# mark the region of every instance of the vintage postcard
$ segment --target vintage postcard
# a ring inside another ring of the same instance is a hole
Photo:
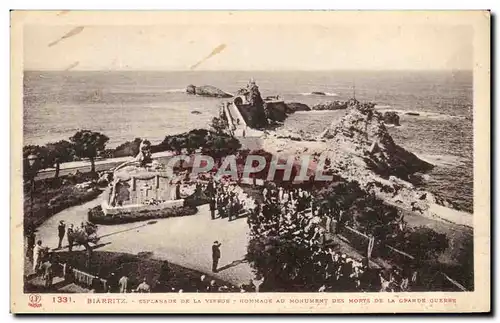
[[[490,13],[486,11],[232,11],[120,11],[63,11],[12,11],[11,16],[11,124],[11,312],[20,313],[376,313],[490,312]]]

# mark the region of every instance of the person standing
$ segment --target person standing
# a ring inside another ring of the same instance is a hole
[[[58,249],[61,249],[62,247],[62,242],[65,234],[66,228],[66,226],[63,220],[61,220],[58,226],[58,234],[59,240],[58,245]]]
[[[150,287],[147,283],[147,279],[145,278],[144,278],[142,283],[138,285],[136,291],[140,293],[149,293],[151,292],[151,288]]]
[[[211,198],[210,201],[210,207],[211,219],[213,220],[215,219],[215,215],[216,203],[214,198]]]
[[[36,237],[34,229],[30,227],[28,230],[27,237],[27,249],[26,254],[29,260],[32,261],[33,261],[33,250],[35,246]]]
[[[49,255],[46,260],[41,266],[41,267],[43,271],[44,284],[45,288],[49,288],[52,286],[53,282],[54,274],[54,270],[52,262],[51,256]]]
[[[33,250],[33,271],[36,273],[41,263],[42,258],[42,254],[44,249],[42,246],[42,241],[40,240],[38,240]]]
[[[219,241],[214,241],[214,243],[212,246],[212,272],[217,272],[217,268],[219,260],[221,255],[220,253],[220,249],[221,243],[217,242]]]
[[[73,232],[74,234],[73,224],[70,224],[67,230],[67,234],[66,234],[68,242],[68,248],[70,252],[72,251],[73,243]]]
[[[230,201],[229,199],[227,207],[228,215],[228,221],[230,221],[232,220],[232,216],[234,209],[234,201],[231,195]]]
[[[117,278],[114,272],[113,271],[107,279],[107,292],[110,293],[116,293],[118,284]]]
[[[118,283],[119,285],[119,289],[120,293],[127,293],[128,283],[128,277],[125,275],[123,275],[120,279]]]

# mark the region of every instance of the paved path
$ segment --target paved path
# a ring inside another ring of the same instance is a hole
[[[91,166],[90,161],[78,161],[62,163],[60,166],[60,176],[67,175],[71,173],[75,173],[77,170],[81,172],[90,172]],[[95,161],[95,167],[96,171],[108,170],[121,164],[126,161],[132,160],[135,157],[129,156],[125,157],[115,158],[110,158],[98,160]],[[168,160],[173,154],[169,151],[153,153],[151,158],[156,159],[160,162],[164,162]],[[41,179],[55,176],[55,168],[48,168],[39,171],[36,178]]]
[[[244,217],[230,222],[221,219],[211,220],[208,205],[202,205],[196,215],[182,217],[154,220],[154,224],[147,224],[153,221],[145,221],[126,224],[105,226],[99,224],[98,233],[101,238],[98,244],[107,244],[96,250],[122,252],[136,254],[140,252],[153,252],[153,258],[165,260],[192,269],[209,274],[234,284],[248,283],[253,277],[249,264],[243,261],[246,251],[248,236],[248,226]],[[86,220],[88,209],[100,204],[101,196],[97,199],[79,206],[69,208],[53,216],[47,220],[38,228],[37,239],[42,239],[43,245],[53,248],[57,247],[57,226],[60,220],[77,225]],[[211,273],[211,247],[214,240],[222,242],[219,266],[222,270],[215,274]],[[66,238],[63,243],[67,244]]]

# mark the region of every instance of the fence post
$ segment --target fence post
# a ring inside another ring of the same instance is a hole
[[[370,259],[371,257],[372,252],[373,250],[375,238],[372,236],[370,236],[368,244],[367,253],[367,258]]]

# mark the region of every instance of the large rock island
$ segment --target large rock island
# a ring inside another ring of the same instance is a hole
[[[392,124],[396,126],[400,126],[400,118],[398,114],[396,112],[392,111],[388,111],[384,113],[383,117],[386,124]]]
[[[196,86],[192,85],[188,85],[186,89],[186,93],[189,94],[203,96],[207,97],[222,98],[231,98],[232,96],[231,94],[223,91],[222,90],[210,85]]]
[[[350,101],[342,101],[334,100],[336,101],[331,101],[317,104],[312,107],[312,110],[340,110],[347,109],[350,103]]]

